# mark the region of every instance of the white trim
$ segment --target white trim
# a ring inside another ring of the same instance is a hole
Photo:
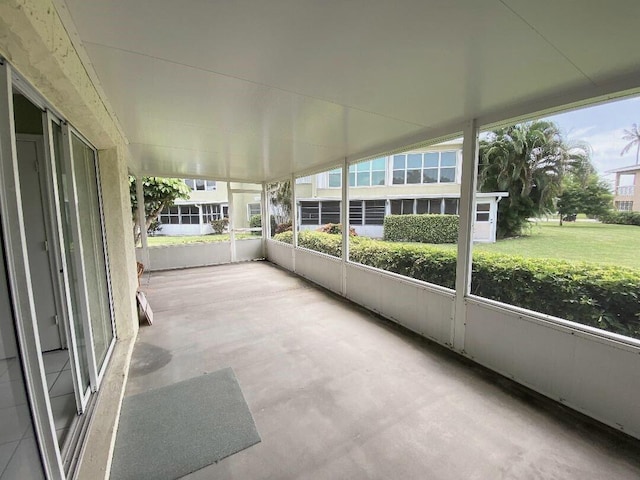
[[[12,88],[12,70],[7,62],[1,62],[0,67],[0,203],[3,238],[7,255],[5,259],[16,329],[17,345],[21,361],[36,438],[41,454],[45,475],[50,479],[64,479],[64,474],[47,387],[38,334],[34,296],[32,290],[21,201],[16,148]]]

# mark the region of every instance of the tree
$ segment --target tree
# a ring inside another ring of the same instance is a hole
[[[635,145],[636,147],[636,165],[638,165],[640,161],[640,130],[637,124],[633,123],[631,130],[624,130],[623,141],[624,139],[630,142],[625,146],[621,152],[621,156],[625,154]]]
[[[592,216],[598,216],[607,212],[612,209],[613,196],[610,191],[608,184],[600,179],[596,174],[592,174],[587,181],[583,183],[572,175],[569,175],[565,182],[564,189],[557,202],[557,206],[560,217],[560,225],[562,225],[563,217],[580,213]]]
[[[584,169],[589,157],[589,150],[585,144],[570,145],[564,141],[557,125],[547,121],[534,121],[511,126],[493,131],[480,145],[479,172],[479,185],[482,192],[499,191],[507,191],[510,195],[499,202],[498,219],[498,238],[520,235],[528,223],[528,218],[542,215],[555,210],[554,200],[559,196],[562,190],[562,179],[566,171],[574,167]]]
[[[272,209],[272,212],[278,224],[286,223],[291,221],[291,201],[292,197],[291,182],[289,180],[282,182],[276,182],[267,184],[267,192]]]
[[[173,205],[176,199],[188,199],[190,192],[190,188],[181,179],[156,177],[142,177],[145,212],[145,228],[148,230],[161,211],[166,207]],[[136,178],[130,175],[129,180],[132,213],[133,229],[135,244],[139,242],[140,232],[137,226],[137,209],[138,205],[137,201],[136,182]]]

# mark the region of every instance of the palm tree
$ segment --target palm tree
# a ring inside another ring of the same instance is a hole
[[[562,190],[562,176],[571,169],[581,170],[588,161],[589,151],[584,145],[569,145],[563,139],[557,125],[548,121],[534,121],[511,126],[493,131],[488,140],[481,143],[479,168],[479,184],[482,191],[507,191],[510,195],[499,203],[498,234],[502,237],[519,235],[528,223],[528,218],[541,215],[554,210],[554,202]]]
[[[623,139],[630,142],[625,146],[621,152],[621,156],[625,154],[635,145],[636,147],[636,165],[640,164],[640,130],[637,124],[633,123],[631,130],[624,130]]]

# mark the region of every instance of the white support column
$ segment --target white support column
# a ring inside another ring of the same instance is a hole
[[[478,127],[476,119],[467,122],[464,129],[461,193],[459,212],[460,219],[458,243],[456,277],[456,291],[453,323],[452,327],[451,342],[455,351],[463,352],[465,345],[465,335],[466,317],[465,298],[469,294],[471,286],[472,252],[475,194],[477,181],[476,166],[478,151]]]
[[[237,259],[235,238],[235,234],[234,225],[235,225],[234,218],[235,211],[234,210],[234,203],[233,198],[234,194],[230,186],[230,182],[227,182],[228,202],[228,209],[229,221],[228,225],[230,236],[230,251],[231,263],[235,263]]]
[[[266,243],[267,239],[271,238],[271,232],[270,211],[268,203],[268,198],[266,188],[266,182],[262,182],[261,201],[261,213],[262,219],[261,223],[262,229],[262,257],[266,259]]]
[[[139,176],[136,176],[136,187],[137,209],[137,217],[138,227],[140,230],[140,235],[142,250],[142,259],[146,270],[150,269],[150,259],[148,249],[147,229],[145,228],[146,224],[145,209],[144,192],[143,177]]]
[[[342,235],[342,279],[341,283],[342,287],[342,295],[346,297],[347,291],[347,262],[349,258],[349,195],[348,188],[349,184],[348,171],[348,162],[346,156],[342,165],[341,198],[341,213]]]
[[[290,178],[291,186],[291,212],[292,238],[292,244],[293,248],[292,253],[292,269],[294,273],[296,270],[296,250],[298,246],[298,237],[297,239],[298,231],[297,204],[296,197],[296,191],[295,187],[296,183],[296,179],[295,174],[292,174]]]

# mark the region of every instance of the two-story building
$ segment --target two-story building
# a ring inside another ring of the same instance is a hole
[[[349,222],[358,235],[379,238],[383,237],[384,216],[391,214],[458,214],[460,197],[462,146],[460,142],[447,142],[442,144],[377,158],[349,166]],[[313,230],[324,224],[340,222],[340,201],[342,190],[342,173],[340,168],[296,180],[296,196],[300,230]],[[475,212],[474,240],[478,242],[496,242],[497,205],[500,199],[508,195],[505,191],[504,192],[477,193]]]
[[[213,233],[211,221],[223,218],[229,218],[229,183],[211,180],[199,179],[183,179],[191,191],[187,200],[177,200],[173,206],[164,209],[158,217],[161,225],[157,235],[177,236],[182,235],[201,235]],[[259,191],[250,192],[262,187],[243,183],[240,187],[233,185],[234,188],[242,188],[243,193],[235,193],[233,213],[234,228],[248,228],[251,216],[261,213],[261,197]]]
[[[614,205],[617,211],[640,211],[640,165],[634,165],[612,170],[607,173],[615,173]]]

